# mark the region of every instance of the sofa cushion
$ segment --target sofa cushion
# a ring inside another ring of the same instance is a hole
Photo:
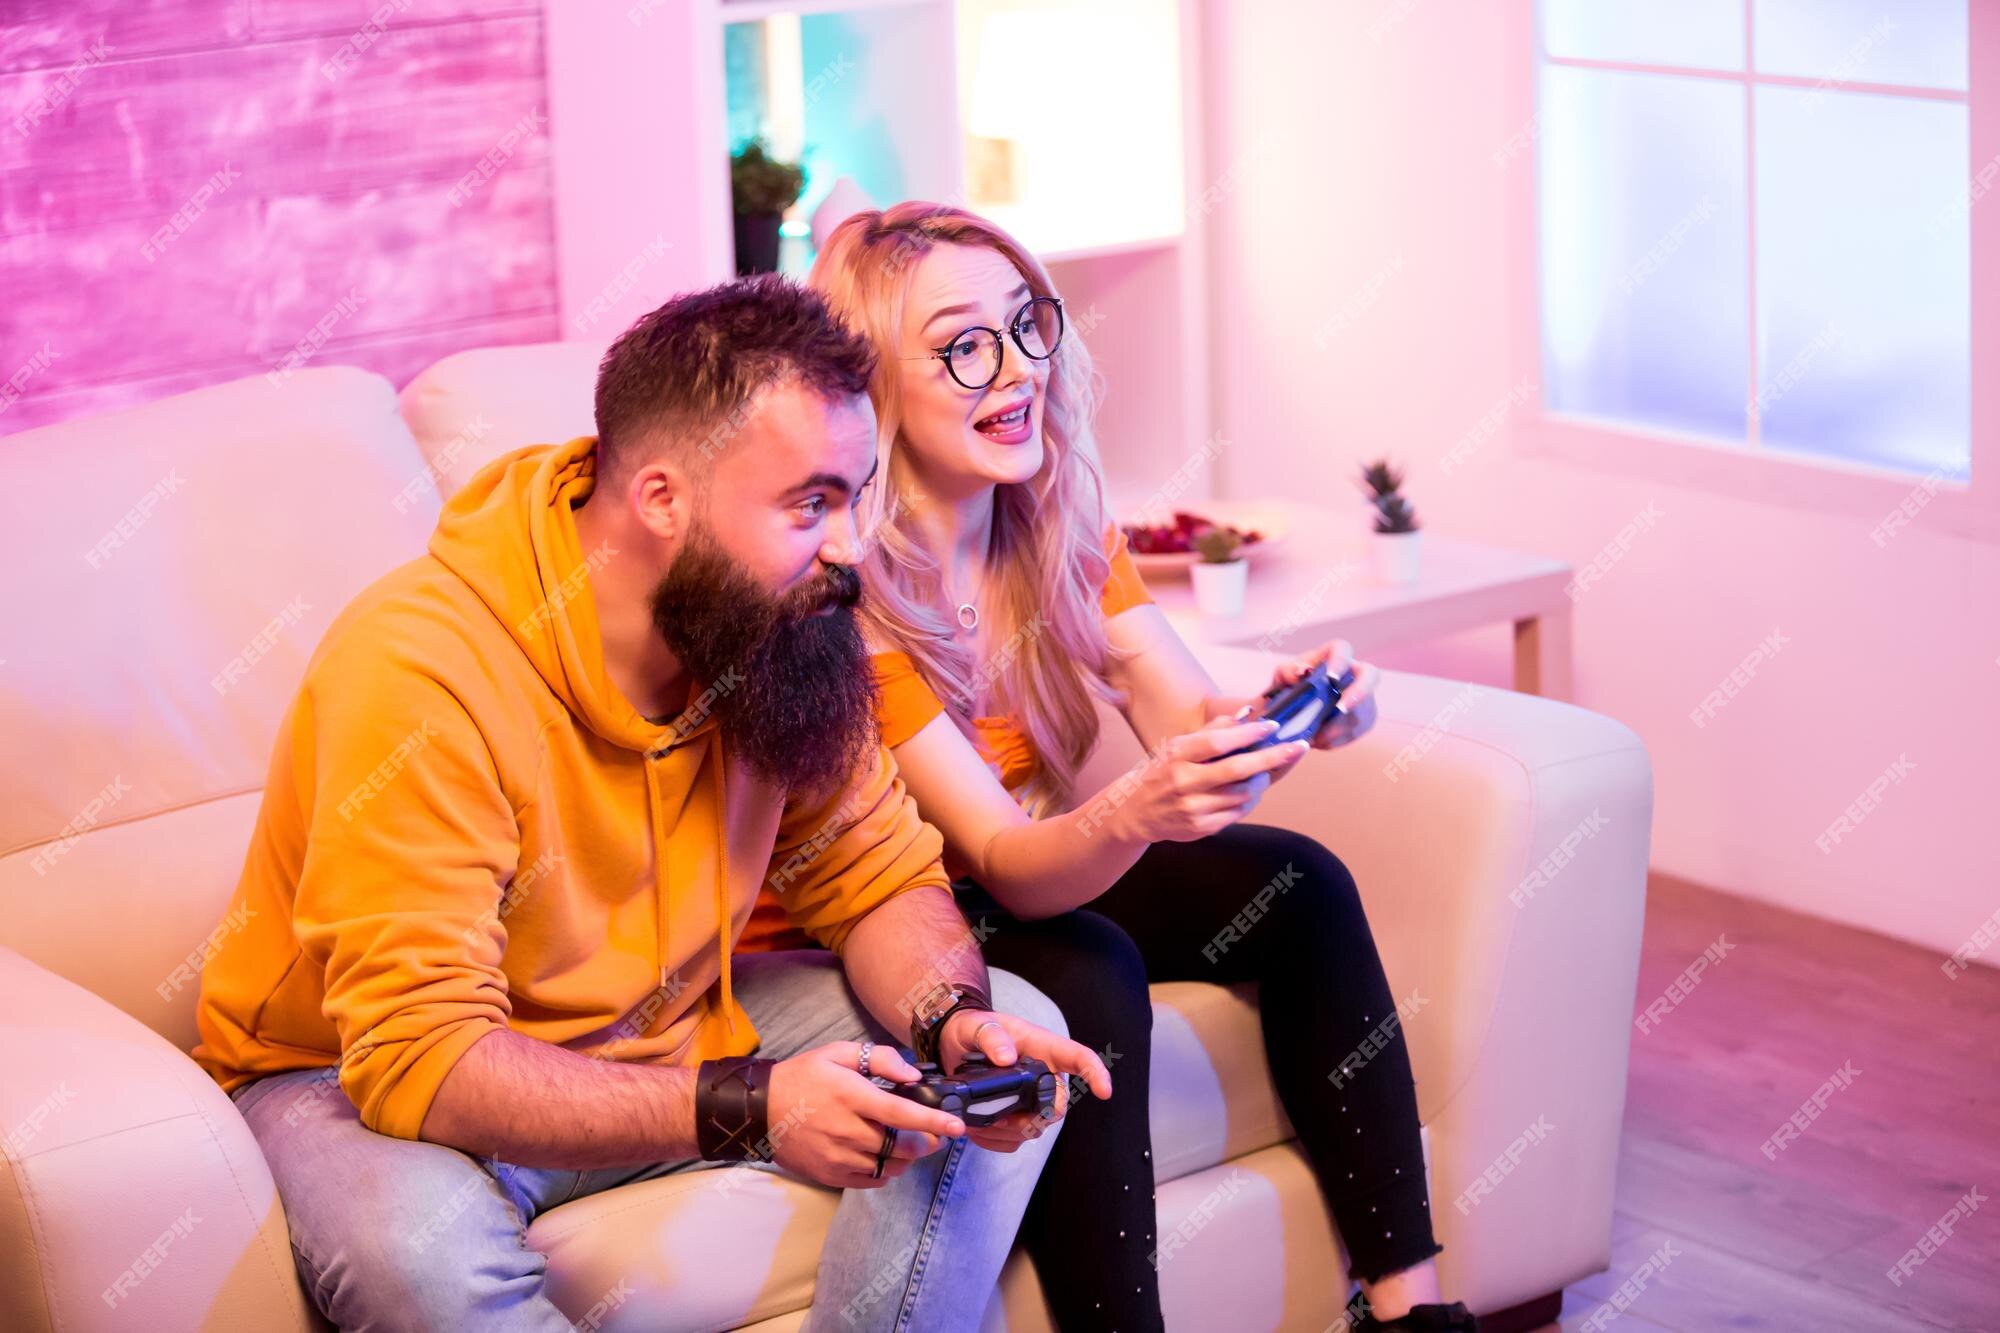
[[[386,380],[349,367],[302,369],[276,382],[262,374],[120,412],[17,434],[0,446],[0,562],[24,574],[10,589],[9,615],[26,633],[10,635],[0,672],[0,900],[0,941],[94,991],[181,1044],[191,1036],[194,987],[168,984],[173,967],[203,944],[222,916],[241,861],[278,725],[322,631],[353,595],[388,569],[421,553],[440,505]]]
[[[594,389],[598,364],[609,343],[601,340],[517,345],[467,350],[441,359],[414,377],[400,394],[401,410],[425,458],[430,461],[442,494],[448,496],[494,457],[526,445],[561,442],[594,432]]]
[[[1304,1152],[1295,1141],[1266,1148],[1162,1184],[1158,1191],[1156,1232],[1148,1247],[1157,1257],[1162,1302],[1170,1327],[1192,1329],[1338,1329],[1335,1321],[1349,1286],[1347,1261]],[[1054,1328],[1037,1275],[1025,1252],[1017,1248],[1007,1263],[982,1325],[983,1333],[1041,1333]]]
[[[566,1203],[537,1217],[526,1233],[527,1244],[548,1256],[548,1295],[572,1320],[583,1321],[594,1306],[606,1305],[594,1327],[642,1329],[729,1329],[809,1305],[821,1242],[838,1203],[838,1193],[764,1169],[695,1170],[627,1185]]]
[[[304,1328],[309,1304],[298,1282],[277,1189],[255,1138],[227,1096],[191,1061],[101,998],[0,947],[0,1113],[6,1139],[0,1157],[0,1328],[15,1330],[202,1329],[286,1330]]]
[[[1156,1181],[1165,1183],[1294,1137],[1270,1078],[1254,985],[1222,986],[1201,982],[1171,982],[1152,985],[1154,1017],[1150,1103]]]
[[[767,1170],[700,1171],[629,1185],[562,1205],[538,1217],[526,1232],[529,1246],[548,1256],[549,1296],[573,1319],[604,1330],[732,1327],[791,1328],[811,1301],[820,1242],[837,1206],[837,1194]],[[1335,1313],[1348,1285],[1344,1256],[1309,1165],[1296,1142],[1278,1142],[1196,1169],[1160,1175],[1157,1207],[1162,1296],[1177,1321],[1189,1327],[1322,1327]],[[1178,1063],[1188,1058],[1195,1035],[1239,1038],[1244,1018],[1255,1036],[1255,1014],[1242,996],[1203,982],[1156,986],[1155,1130],[1174,1117],[1177,1092],[1200,1081]],[[1016,1249],[993,1295],[982,1327],[1020,1332],[1052,1328],[1036,1274],[1024,1252]],[[1226,1069],[1232,1084],[1255,1084],[1268,1099],[1268,1079]]]
[[[562,1205],[538,1217],[527,1232],[530,1246],[548,1255],[552,1299],[575,1320],[604,1303],[604,1327],[729,1327],[779,1316],[809,1304],[820,1242],[838,1199],[833,1193],[768,1171],[696,1171],[626,1186]],[[1153,985],[1154,1035],[1151,1099],[1155,1166],[1163,1224],[1170,1230],[1227,1202],[1236,1212],[1251,1207],[1277,1247],[1302,1208],[1311,1227],[1329,1230],[1314,1184],[1302,1164],[1247,1156],[1282,1144],[1292,1136],[1268,1076],[1253,988],[1182,982]],[[1039,1290],[1016,1258],[1005,1302],[1012,1311],[1038,1307]],[[1237,1249],[1216,1234],[1195,1255]],[[1266,1161],[1274,1175],[1253,1167],[1238,1172],[1239,1159]],[[1258,1187],[1240,1201],[1233,1186],[1254,1180]],[[1011,1327],[1045,1327],[1015,1316]]]

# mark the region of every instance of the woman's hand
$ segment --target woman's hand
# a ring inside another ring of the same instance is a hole
[[[1269,746],[1236,756],[1230,752],[1269,737],[1276,725],[1262,720],[1242,721],[1219,719],[1198,731],[1168,739],[1148,759],[1077,808],[1088,816],[1108,807],[1110,813],[1104,819],[1123,837],[1137,842],[1194,841],[1221,831],[1250,814],[1277,771],[1296,763],[1309,746],[1303,741]]]
[[[1294,684],[1318,663],[1326,662],[1328,678],[1337,680],[1350,665],[1355,671],[1354,684],[1343,690],[1335,714],[1320,726],[1312,739],[1312,748],[1327,750],[1351,743],[1373,727],[1377,713],[1373,696],[1380,674],[1378,667],[1354,659],[1352,645],[1344,639],[1336,639],[1294,660],[1280,665],[1273,674],[1273,689]]]

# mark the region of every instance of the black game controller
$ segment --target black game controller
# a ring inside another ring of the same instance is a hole
[[[995,1066],[979,1056],[966,1057],[956,1073],[947,1077],[935,1064],[921,1063],[915,1066],[922,1076],[917,1083],[901,1084],[877,1077],[873,1081],[889,1092],[914,1102],[958,1117],[969,1127],[985,1127],[1015,1111],[1048,1112],[1056,1098],[1057,1077],[1043,1061],[1021,1055],[1012,1066]]]
[[[1321,725],[1337,712],[1342,692],[1353,685],[1356,677],[1351,664],[1336,681],[1329,681],[1323,661],[1316,664],[1293,685],[1270,689],[1262,696],[1260,713],[1256,719],[1277,722],[1277,729],[1263,739],[1219,757],[1224,758],[1296,740],[1310,740]]]

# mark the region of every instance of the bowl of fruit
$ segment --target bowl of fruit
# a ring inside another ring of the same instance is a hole
[[[1156,513],[1145,513],[1121,524],[1134,564],[1145,575],[1183,573],[1202,558],[1194,543],[1203,532],[1217,528],[1235,530],[1241,541],[1240,554],[1255,562],[1283,541],[1286,526],[1277,514],[1252,507],[1217,504],[1205,506],[1205,512],[1176,510],[1164,518]]]

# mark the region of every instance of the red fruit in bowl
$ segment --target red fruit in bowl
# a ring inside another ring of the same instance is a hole
[[[1149,555],[1189,554],[1193,552],[1195,539],[1205,532],[1218,527],[1237,532],[1245,546],[1262,541],[1261,533],[1216,522],[1197,514],[1176,510],[1170,523],[1147,524],[1135,523],[1122,525],[1131,551],[1136,554]]]

